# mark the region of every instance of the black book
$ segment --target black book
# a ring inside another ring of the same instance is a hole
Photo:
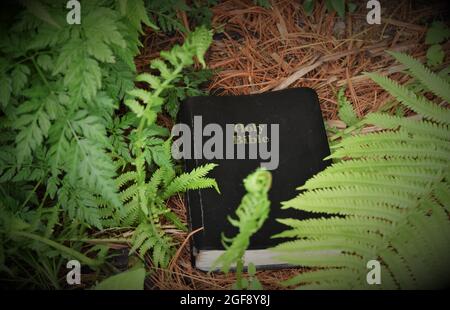
[[[216,179],[220,189],[220,194],[213,189],[189,191],[186,196],[186,201],[190,230],[203,229],[194,235],[191,244],[193,265],[202,270],[208,270],[217,257],[224,251],[221,241],[222,231],[228,238],[236,235],[237,229],[228,222],[227,216],[233,216],[245,192],[242,180],[262,164],[272,172],[272,186],[269,193],[271,204],[269,217],[259,231],[252,237],[249,248],[245,254],[245,263],[251,262],[257,266],[266,268],[281,267],[287,264],[276,260],[274,254],[267,249],[285,240],[275,239],[270,237],[288,228],[275,220],[279,218],[293,218],[302,219],[316,217],[316,215],[291,209],[281,209],[281,203],[298,195],[297,187],[303,185],[305,181],[325,168],[330,162],[322,160],[330,154],[325,128],[316,92],[309,88],[297,88],[254,95],[234,96],[213,96],[193,97],[186,100],[181,106],[179,114],[179,123],[185,124],[190,128],[191,134],[189,138],[192,144],[191,150],[182,146],[180,151],[185,151],[184,163],[186,172],[206,163],[217,163],[218,165],[208,176]],[[196,153],[213,136],[223,142],[222,146],[216,145],[210,149],[215,152],[216,158],[208,159],[212,155]],[[216,136],[217,132],[210,132],[201,138],[201,131],[209,124],[216,124],[223,128],[223,133]],[[244,147],[245,159],[238,159],[238,149]]]

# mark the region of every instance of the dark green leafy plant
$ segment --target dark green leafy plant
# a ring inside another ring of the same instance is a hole
[[[449,199],[450,119],[450,111],[445,107],[438,105],[383,76],[372,73],[368,76],[388,91],[400,102],[423,118],[419,120],[379,113],[369,114],[365,119],[365,124],[373,124],[386,129],[382,132],[346,137],[336,146],[330,157],[339,161],[309,180],[299,188],[304,191],[297,197],[284,203],[284,208],[295,208],[303,211],[328,213],[333,217],[309,220],[279,219],[291,228],[276,237],[294,237],[298,240],[281,244],[274,249],[284,259],[291,263],[318,268],[314,271],[303,273],[285,282],[286,285],[298,285],[302,288],[424,288],[441,287],[449,277],[447,265],[450,251]],[[447,102],[450,98],[450,84],[426,68],[416,60],[404,54],[392,53],[426,89]],[[378,260],[382,267],[382,281],[380,285],[369,286],[366,281],[368,270],[365,266],[369,260]]]
[[[271,173],[260,168],[246,177],[243,182],[247,193],[236,210],[237,220],[230,217],[228,219],[231,224],[239,229],[239,233],[235,237],[231,238],[222,235],[222,241],[226,250],[214,263],[211,269],[214,269],[220,265],[223,272],[228,273],[232,266],[236,266],[236,282],[233,288],[238,289],[262,289],[261,284],[255,276],[256,270],[255,266],[250,262],[248,265],[248,270],[250,277],[247,279],[242,277],[244,263],[243,256],[249,245],[251,236],[257,232],[262,226],[269,214],[270,208],[270,202],[268,198],[268,192],[271,186]]]
[[[164,32],[169,33],[176,31],[187,33],[186,27],[179,13],[184,13],[186,16],[190,26],[204,26],[211,29],[212,10],[210,9],[219,2],[216,0],[194,0],[190,1],[180,0],[153,0],[146,3],[148,13],[152,18],[157,26]],[[255,5],[256,5],[266,8],[271,8],[270,0],[254,0]]]
[[[169,51],[161,51],[161,59],[154,59],[151,63],[151,68],[158,71],[159,75],[144,73],[137,76],[136,80],[147,84],[150,90],[138,88],[133,89],[128,92],[131,97],[126,99],[125,103],[137,117],[138,121],[137,127],[132,130],[128,137],[131,142],[130,155],[120,160],[121,164],[133,169],[126,168],[116,181],[116,188],[120,189],[120,199],[124,205],[124,210],[117,225],[137,225],[132,241],[132,253],[137,250],[142,257],[148,250],[152,250],[152,261],[157,266],[166,267],[173,252],[173,243],[169,236],[165,234],[161,226],[161,216],[179,228],[185,229],[176,216],[166,206],[167,199],[176,194],[191,189],[196,189],[212,187],[219,191],[215,180],[205,177],[208,172],[216,166],[212,163],[198,168],[189,173],[185,173],[177,176],[171,154],[171,139],[163,140],[167,134],[166,130],[156,125],[157,114],[161,112],[166,100],[162,95],[164,91],[175,88],[174,82],[180,79],[183,69],[193,64],[195,55],[201,64],[205,67],[204,55],[212,40],[212,32],[201,26],[189,34],[183,45],[176,45]]]
[[[0,202],[2,211],[5,215],[1,228],[2,240],[0,248],[2,269],[9,279],[23,279],[29,286],[58,287],[58,269],[68,257],[84,256],[76,253],[80,249],[81,243],[71,242],[69,252],[63,242],[83,234],[89,228],[104,228],[104,215],[120,212],[122,205],[114,185],[116,167],[111,157],[112,147],[107,132],[114,110],[118,107],[120,97],[134,85],[129,80],[135,74],[134,57],[138,52],[141,23],[150,24],[141,1],[126,2],[90,1],[84,3],[81,12],[82,24],[69,26],[66,21],[65,1],[27,1],[24,8],[17,7],[18,15],[7,25],[2,25],[2,39],[0,45],[0,106],[1,110],[0,185]],[[96,208],[96,199],[109,201],[109,208]],[[28,265],[38,274],[27,278]],[[84,263],[95,266],[94,260],[82,258]],[[28,260],[37,254],[38,260]],[[8,222],[21,224],[9,226]]]
[[[271,6],[270,0],[254,0],[254,2],[255,4],[264,8],[270,8]]]
[[[202,25],[208,28],[211,28],[211,20],[212,16],[211,7],[218,2],[215,0],[192,0],[189,5],[183,0],[154,0],[146,3],[150,15],[154,18],[155,22],[163,32],[167,32],[180,31],[186,33],[187,30],[179,15],[180,12],[184,12],[190,21],[192,21],[195,25],[200,26]]]
[[[109,277],[94,286],[93,290],[144,290],[144,283],[146,272],[143,264],[138,264],[128,270]]]
[[[186,229],[176,215],[167,208],[166,203],[171,196],[192,188],[217,187],[216,181],[204,177],[215,165],[207,165],[189,173],[181,174],[171,159],[169,130],[156,124],[156,116],[164,109],[174,112],[183,96],[193,94],[201,81],[194,81],[197,73],[189,68],[194,62],[193,56],[205,67],[203,56],[211,41],[211,32],[201,27],[189,35],[183,45],[161,53],[162,58],[151,62],[156,75],[140,74],[136,80],[149,85],[150,90],[135,88],[133,81],[135,73],[134,57],[138,52],[142,24],[155,28],[147,16],[143,1],[84,1],[80,25],[69,25],[66,21],[65,1],[29,1],[24,8],[18,7],[19,15],[3,33],[0,45],[0,107],[1,111],[0,182],[0,270],[2,279],[20,287],[61,288],[66,282],[60,271],[69,259],[76,259],[98,272],[108,256],[108,248],[104,246],[90,246],[92,239],[86,236],[97,230],[136,229],[131,240],[122,238],[116,242],[132,242],[132,253],[136,251],[143,256],[150,248],[154,265],[165,266],[173,250],[173,242],[163,229],[162,224],[174,225],[179,229]],[[175,98],[171,108],[165,107],[170,98]],[[120,103],[125,96],[125,106]]]
[[[443,49],[441,44],[450,37],[450,28],[442,22],[437,21],[432,23],[432,24],[428,30],[426,36],[425,43],[429,45],[426,56],[428,65],[433,67],[442,64],[445,56],[445,53]]]
[[[344,17],[346,10],[347,6],[347,10],[351,13],[355,11],[357,6],[356,4],[352,2],[348,2],[345,0],[325,0],[325,5],[327,9],[328,12],[337,12],[340,17]],[[303,3],[303,7],[305,11],[308,15],[312,14],[313,10],[314,10],[315,0],[305,0]]]
[[[170,116],[175,120],[176,119],[180,104],[180,102],[188,97],[198,96],[202,96],[207,94],[207,92],[201,89],[202,84],[209,80],[212,77],[213,71],[209,69],[195,70],[197,71],[188,68],[187,70],[183,70],[182,75],[174,81],[175,87],[168,89],[162,93],[162,97],[164,97],[167,102],[165,106],[165,109]]]
[[[352,105],[349,101],[345,95],[345,89],[343,86],[339,91],[337,96],[338,106],[339,104],[338,114],[339,118],[348,126],[352,126],[358,123],[359,121],[355,111],[354,110]]]

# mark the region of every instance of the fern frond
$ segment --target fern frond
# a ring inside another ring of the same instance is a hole
[[[362,275],[357,270],[348,268],[330,268],[311,272],[305,272],[298,275],[288,280],[282,282],[283,286],[288,286],[311,283],[313,286],[315,282],[316,284],[330,281],[330,279],[341,279],[345,283],[354,283],[361,280]],[[341,287],[340,285],[336,285],[336,287]]]
[[[295,265],[317,267],[324,267],[328,268],[333,267],[340,267],[345,266],[350,268],[361,269],[361,265],[365,264],[362,258],[351,254],[343,253],[339,247],[330,243],[326,244],[328,249],[333,248],[332,250],[302,251],[295,251],[298,240],[293,242],[286,242],[274,248],[274,251],[278,254],[277,258],[288,263]],[[325,245],[321,247],[325,249]],[[322,243],[322,240],[318,241]]]
[[[449,110],[434,104],[385,77],[368,74],[379,84],[387,90],[403,104],[430,120],[417,120],[377,113],[369,114],[363,122],[391,130],[367,135],[346,136],[336,145],[330,158],[342,159],[310,179],[300,189],[305,190],[295,198],[283,203],[283,208],[294,208],[299,210],[330,215],[326,218],[305,220],[286,219],[278,220],[291,228],[273,237],[296,238],[296,241],[286,242],[274,248],[284,261],[310,267],[321,267],[322,269],[301,274],[287,281],[285,285],[297,285],[301,288],[396,288],[409,289],[443,287],[450,275],[446,266],[450,256],[450,228],[448,214],[449,189],[448,180],[450,175]],[[427,80],[425,87],[448,97],[448,87],[410,57],[399,56],[401,60],[410,68],[413,75],[421,74],[420,81]],[[382,281],[380,285],[368,285],[365,276],[368,271],[365,264],[375,258],[382,268]]]
[[[450,111],[433,103],[424,97],[416,95],[412,91],[392,80],[384,76],[378,74],[372,73],[366,73],[370,78],[386,90],[398,100],[403,104],[417,113],[425,117],[438,122],[446,124],[450,124]]]
[[[383,240],[382,235],[379,233],[368,232],[367,230],[363,229],[350,229],[346,230],[331,228],[330,227],[326,229],[320,229],[316,231],[308,232],[304,232],[302,228],[302,230],[297,229],[288,231],[278,235],[275,237],[290,238],[308,238],[312,240],[318,240],[326,238],[344,238],[350,240],[354,243],[368,244],[372,246],[378,246],[382,244]],[[360,254],[362,252],[357,252]]]
[[[130,251],[132,253],[137,251],[142,257],[152,248],[153,252],[151,256],[153,264],[157,267],[166,267],[170,261],[173,254],[172,241],[171,239],[156,227],[150,223],[141,223],[134,232],[132,240],[132,247]]]
[[[361,169],[361,171],[370,172],[374,174],[382,174],[397,177],[401,177],[410,178],[413,180],[419,179],[420,180],[431,182],[435,181],[437,178],[433,175],[439,175],[442,170],[449,168],[444,166],[432,168],[423,168],[418,165],[418,167],[405,166],[401,167],[381,167],[369,169]],[[340,174],[343,172],[337,171],[337,172],[332,169],[331,168],[328,172],[322,176],[331,177],[336,174]],[[354,172],[358,172],[356,168]],[[346,166],[349,167],[349,165]]]
[[[313,202],[318,196],[322,199],[329,199],[330,201],[334,199],[361,199],[370,200],[374,202],[385,202],[396,206],[399,205],[403,205],[413,203],[416,201],[416,196],[398,189],[389,186],[379,187],[368,185],[362,185],[358,184],[353,186],[339,186],[331,188],[325,188],[315,189],[301,193],[295,198],[286,202],[283,202],[283,205],[288,203],[297,199],[305,200],[307,202]]]
[[[351,159],[331,164],[333,165],[325,173],[332,173],[349,171],[362,172],[368,171],[375,172],[379,172],[390,171],[393,169],[395,169],[414,166],[415,168],[422,169],[428,169],[436,171],[444,170],[447,164],[445,161],[432,159],[422,160],[413,158],[399,159],[393,158],[388,161],[383,158],[371,158],[367,159],[363,158],[357,159]]]
[[[341,172],[333,174],[333,178],[323,177],[319,174],[310,179],[302,186],[298,189],[311,189],[328,187],[349,186],[363,185],[372,186],[377,186],[381,188],[389,187],[407,192],[416,193],[423,193],[428,190],[425,186],[430,182],[421,180],[412,180],[406,177],[396,177],[382,174],[376,175],[372,173],[348,172]],[[433,177],[437,178],[438,176]]]
[[[201,65],[205,68],[206,64],[204,59],[204,55],[210,45],[212,41],[212,32],[204,27],[198,27],[195,31],[191,33],[187,40],[194,53]]]
[[[62,283],[59,274],[66,258],[81,257],[80,261],[92,261],[76,251],[92,251],[89,256],[95,256],[96,247],[86,246],[80,242],[70,242],[71,250],[52,240],[72,240],[94,230],[123,225],[125,220],[135,223],[143,220],[136,192],[132,186],[147,181],[139,172],[151,170],[145,167],[138,171],[133,164],[133,134],[138,123],[128,117],[113,117],[125,93],[134,87],[133,78],[136,73],[134,58],[139,51],[142,23],[151,25],[143,0],[127,1],[83,1],[82,24],[74,26],[64,22],[68,11],[60,1],[27,1],[26,6],[17,6],[17,16],[11,25],[4,25],[7,35],[2,38],[0,66],[2,71],[0,79],[1,141],[0,159],[1,207],[15,208],[15,212],[32,224],[26,229],[33,242],[4,238],[4,223],[0,221],[1,257],[5,248],[13,248],[7,261],[0,263],[7,270],[14,266],[15,272],[7,276],[9,282],[32,288],[59,288]],[[122,172],[131,168],[137,171],[116,176],[118,169]],[[7,195],[9,188],[16,188],[17,193],[14,197]],[[100,262],[105,251],[97,252]],[[115,120],[120,118],[126,120],[113,125]],[[9,159],[10,147],[15,154]],[[6,132],[12,136],[4,141]],[[144,109],[142,117],[148,117]]]
[[[169,219],[179,227],[184,228],[180,221],[173,217],[171,211],[166,205],[166,200],[175,194],[186,190],[213,187],[218,190],[215,180],[204,177],[215,165],[209,164],[176,177],[174,166],[171,156],[171,139],[162,140],[168,135],[168,131],[155,124],[157,116],[166,102],[165,92],[174,87],[180,76],[182,70],[192,64],[195,55],[204,66],[203,56],[211,42],[211,32],[201,27],[190,33],[182,46],[176,45],[170,50],[160,52],[161,58],[151,61],[151,68],[159,71],[159,75],[144,73],[137,76],[136,81],[148,83],[148,89],[135,88],[127,92],[132,97],[126,99],[125,103],[136,116],[139,122],[136,129],[129,134],[131,154],[133,158],[128,162],[136,171],[124,173],[115,180],[119,189],[127,187],[120,192],[120,197],[124,203],[124,211],[121,217],[121,224],[130,225],[138,224],[133,236],[131,252],[138,251],[142,258],[148,251],[152,252],[151,257],[155,266],[166,267],[174,251],[172,239],[162,230],[160,222],[163,216]]]
[[[381,143],[376,142],[369,145],[359,145],[351,146],[339,149],[326,158],[327,159],[352,157],[353,158],[357,158],[361,157],[366,158],[380,158],[384,157],[401,158],[409,159],[414,158],[437,160],[446,160],[448,157],[448,145],[440,143],[439,144],[427,143],[417,143],[412,141],[408,143],[401,141],[394,141]]]
[[[206,164],[206,165],[198,167],[194,169],[189,173],[185,173],[181,175],[176,177],[167,187],[162,195],[163,199],[166,199],[178,192],[183,192],[190,189],[196,189],[212,187],[216,189],[217,192],[220,192],[217,183],[212,179],[208,178],[204,178],[213,168],[217,166],[216,164]]]
[[[357,123],[359,120],[351,104],[348,100],[345,95],[345,89],[343,86],[339,91],[337,96],[337,100],[339,107],[338,113],[339,117],[342,121],[346,123],[347,126],[351,126]]]
[[[315,213],[322,213],[324,212],[332,214],[351,215],[355,215],[369,217],[376,217],[386,219],[398,220],[403,216],[404,210],[395,206],[385,204],[363,199],[357,200],[358,199],[338,200],[319,200],[311,202],[305,202],[300,199],[283,203],[283,206]]]
[[[242,199],[240,204],[236,210],[237,220],[230,217],[228,219],[231,224],[239,229],[239,233],[234,238],[228,238],[222,235],[222,241],[227,250],[215,260],[210,269],[213,270],[220,265],[223,272],[227,273],[232,265],[243,266],[243,256],[249,244],[251,236],[259,230],[268,216],[270,208],[270,202],[268,198],[268,192],[271,186],[271,173],[263,169],[259,168],[244,179],[244,186],[247,192]]]
[[[123,187],[126,183],[133,181],[136,182],[137,178],[138,175],[136,171],[129,171],[119,175],[115,180],[116,186],[119,188]]]
[[[381,132],[365,134],[360,134],[352,136],[331,147],[332,148],[338,148],[356,146],[361,146],[368,145],[374,143],[380,144],[388,142],[401,142],[409,144],[424,144],[429,143],[431,147],[432,145],[436,145],[450,149],[450,141],[447,142],[427,136],[419,135],[417,134],[413,136],[409,133],[402,131],[393,132],[385,131],[386,132]]]
[[[134,225],[138,223],[140,212],[139,214],[140,209],[140,205],[138,199],[134,198],[128,202],[124,204],[124,211],[122,215],[120,217],[120,223],[125,226],[130,226]]]
[[[448,133],[449,130],[448,125],[436,123],[424,120],[420,121],[415,120],[397,116],[391,115],[384,113],[371,113],[366,116],[366,123],[375,125],[383,128],[390,129],[396,129],[400,126],[400,129],[409,133],[420,134],[426,136],[433,137],[445,140],[450,140]]]
[[[150,197],[150,199],[155,200],[157,197],[158,191],[158,187],[159,187],[163,177],[164,172],[164,168],[160,168],[154,172],[148,184],[147,189],[148,194]]]
[[[436,95],[448,102],[450,102],[450,84],[438,75],[432,72],[421,63],[417,60],[410,56],[406,54],[397,52],[388,52],[393,56],[409,70],[412,76],[422,83],[425,87]]]
[[[392,222],[380,218],[359,216],[346,216],[345,218],[341,217],[336,217],[316,219],[307,220],[285,219],[278,219],[279,222],[292,228],[291,230],[287,230],[272,237],[274,238],[295,237],[302,237],[313,236],[318,234],[325,233],[330,230],[334,233],[339,230],[344,230],[344,231],[361,233],[362,231],[378,233],[381,232],[386,232],[392,228]]]
[[[115,207],[120,207],[121,203],[119,199],[113,179],[116,173],[115,171],[115,167],[111,160],[99,146],[99,145],[92,142],[86,139],[77,140],[77,145],[79,149],[80,157],[78,172],[81,178],[88,187],[96,188],[100,194],[110,201]]]
[[[442,182],[438,184],[437,184],[435,188],[433,193],[438,200],[446,210],[448,212],[450,212],[450,185],[446,182]]]
[[[123,202],[125,202],[137,195],[139,190],[139,185],[137,184],[132,184],[124,190],[119,193],[120,199]]]

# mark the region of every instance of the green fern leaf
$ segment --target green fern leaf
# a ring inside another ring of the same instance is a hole
[[[185,173],[175,178],[167,187],[162,196],[164,200],[178,192],[184,192],[190,190],[205,188],[213,188],[220,193],[217,183],[212,179],[208,178],[204,178],[208,172],[218,165],[215,164],[206,164],[206,165],[198,167],[194,169],[189,173]]]
[[[432,72],[418,61],[412,57],[408,55],[403,53],[393,52],[388,52],[393,56],[400,62],[405,65],[410,72],[412,76],[416,78],[419,81],[429,90],[446,101],[450,103],[450,84],[438,75]]]
[[[79,159],[78,172],[82,180],[88,187],[95,188],[104,198],[109,200],[115,207],[120,207],[121,205],[118,195],[115,189],[114,179],[115,175],[115,167],[111,160],[99,145],[86,139],[79,139],[76,144],[81,158]]]
[[[450,228],[448,214],[449,187],[448,182],[450,153],[448,119],[448,110],[433,103],[386,78],[370,74],[373,79],[409,108],[431,120],[417,120],[377,113],[369,114],[362,122],[389,129],[385,132],[344,137],[334,148],[331,158],[342,159],[310,179],[300,189],[304,190],[295,198],[283,203],[283,208],[290,208],[317,213],[326,213],[330,217],[307,220],[285,219],[278,220],[291,228],[273,237],[295,238],[295,241],[285,242],[274,248],[280,259],[290,263],[319,269],[301,274],[283,283],[288,286],[298,286],[303,289],[369,288],[366,279],[368,261],[375,259],[381,263],[383,281],[374,288],[408,289],[444,287],[449,275],[447,265],[450,254]],[[401,54],[398,59],[405,63],[413,75],[422,74],[421,78],[417,77],[429,89],[445,98],[448,89],[418,62]]]
[[[405,87],[400,85],[396,82],[386,77],[373,73],[365,73],[369,77],[382,87],[389,92],[398,100],[406,106],[411,109],[427,118],[429,118],[435,121],[446,124],[450,124],[450,111],[431,102],[424,97],[418,96],[409,90]]]
[[[30,158],[34,150],[43,143],[44,139],[47,137],[51,124],[51,119],[46,110],[46,105],[55,103],[52,100],[50,103],[48,99],[42,99],[42,101],[34,100],[25,102],[17,109],[16,114],[19,116],[14,125],[19,131],[16,137],[17,151],[17,162],[20,164],[26,159]]]
[[[0,79],[0,102],[3,108],[7,108],[6,107],[9,103],[12,91],[12,84],[11,79],[6,76],[2,76]]]
[[[366,116],[365,122],[368,124],[372,124],[383,128],[390,129],[396,129],[399,127],[403,130],[411,134],[419,134],[433,137],[445,140],[450,140],[448,133],[449,127],[445,124],[440,124],[428,121],[418,121],[397,116],[390,115],[383,113],[371,113]]]
[[[158,30],[158,28],[155,24],[150,21],[146,12],[146,8],[143,0],[134,0],[130,1],[126,0],[119,0],[119,3],[122,15],[125,15],[129,20],[132,26],[136,29],[143,34],[141,22],[142,23],[154,29],[154,30]]]
[[[223,254],[216,259],[211,268],[213,270],[220,265],[223,272],[227,273],[232,265],[238,265],[238,272],[242,272],[239,266],[243,267],[243,256],[249,245],[251,236],[259,230],[269,215],[270,206],[270,202],[268,198],[268,192],[271,186],[272,177],[270,172],[260,168],[246,177],[244,180],[244,186],[247,192],[242,199],[240,204],[236,210],[237,219],[227,217],[230,223],[239,229],[239,233],[231,239],[227,238],[222,235],[222,240],[226,250]],[[241,280],[237,282],[242,286]]]
[[[447,145],[420,143],[415,143],[415,142],[406,144],[404,141],[396,141],[390,142],[381,143],[375,142],[368,145],[357,145],[338,149],[326,159],[335,158],[343,158],[351,156],[353,158],[363,157],[366,158],[380,158],[386,156],[394,158],[416,158],[418,157],[436,160],[446,160],[448,155],[448,149]]]
[[[351,126],[355,124],[359,121],[357,116],[351,104],[348,100],[345,95],[345,88],[341,88],[338,93],[337,98],[339,109],[338,113],[339,117],[342,121],[346,123],[347,126]]]
[[[166,267],[170,261],[170,259],[173,254],[172,242],[170,238],[160,231],[153,225],[149,223],[141,223],[134,232],[132,240],[133,248],[129,251],[132,253],[138,251],[141,256],[143,256],[149,251],[147,250],[153,249],[153,254],[151,255],[153,264],[157,267]]]

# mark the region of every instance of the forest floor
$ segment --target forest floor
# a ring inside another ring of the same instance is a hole
[[[306,16],[298,0],[272,1],[272,8],[267,9],[253,5],[252,1],[228,0],[213,7],[212,25],[216,32],[212,46],[207,55],[207,64],[214,72],[211,82],[206,86],[212,95],[231,95],[252,94],[294,87],[312,87],[318,94],[323,115],[328,125],[345,129],[345,124],[338,120],[336,94],[341,87],[346,86],[346,94],[352,103],[357,115],[361,117],[372,111],[377,111],[391,99],[388,94],[362,74],[366,72],[378,72],[386,74],[401,83],[407,82],[409,77],[401,72],[404,68],[396,63],[386,50],[406,52],[416,58],[425,59],[428,46],[424,43],[427,26],[441,12],[439,3],[418,7],[411,6],[410,1],[382,1],[382,21],[380,25],[369,25],[366,21],[367,9],[362,4],[357,11],[342,18],[333,13],[325,13],[325,7],[321,6],[310,16]],[[167,270],[152,270],[146,287],[156,289],[229,289],[235,280],[232,274],[208,274],[195,269],[191,264],[189,241],[191,234],[173,230],[172,234],[179,244],[178,250]],[[157,57],[160,51],[183,39],[180,33],[169,36],[149,30],[143,39],[144,45],[136,63],[140,71],[145,71],[151,59]],[[258,271],[257,275],[265,289],[281,289],[280,282],[302,271],[298,268],[280,270]],[[187,213],[181,196],[169,200],[169,205],[185,222]],[[179,15],[188,29],[190,25],[185,15]],[[443,45],[445,55],[449,54],[450,45]]]

